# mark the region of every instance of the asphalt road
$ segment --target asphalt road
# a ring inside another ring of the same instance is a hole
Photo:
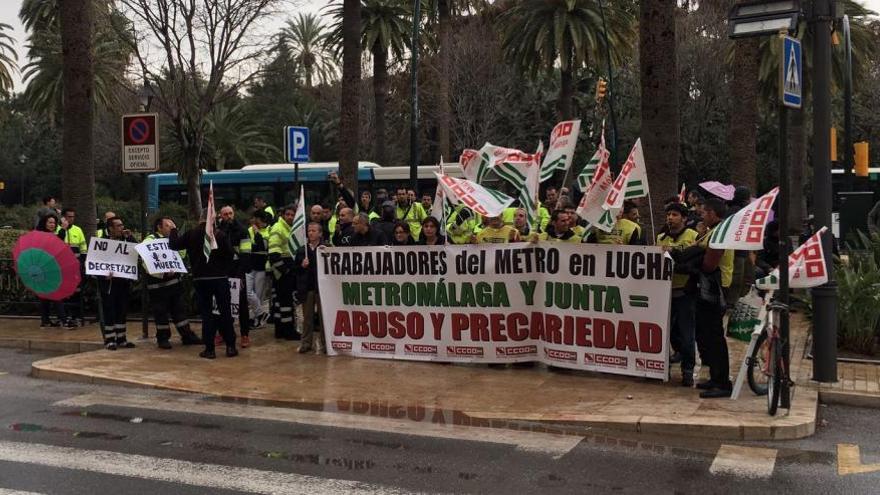
[[[781,442],[725,442],[591,430],[580,436],[426,424],[409,425],[383,418],[229,404],[189,395],[155,391],[32,379],[28,375],[31,362],[48,356],[0,348],[0,493],[86,494],[227,493],[635,493],[880,493],[880,430],[876,427],[879,411],[835,406],[820,409],[822,424],[813,438]],[[840,444],[849,454],[858,445],[860,458],[839,459]],[[873,471],[839,475],[841,466],[846,471]]]

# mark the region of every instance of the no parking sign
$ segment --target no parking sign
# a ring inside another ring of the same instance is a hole
[[[131,173],[154,172],[159,171],[158,156],[158,142],[157,113],[149,114],[131,114],[122,116],[122,144],[123,172]]]

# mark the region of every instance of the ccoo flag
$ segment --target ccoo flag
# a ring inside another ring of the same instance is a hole
[[[828,273],[822,243],[822,235],[827,231],[827,227],[823,227],[812,236],[789,256],[789,288],[809,288],[824,285],[828,280]],[[779,289],[779,269],[777,268],[768,276],[760,279],[755,282],[757,288],[762,290]]]
[[[622,207],[625,199],[632,199],[647,196],[649,193],[647,173],[644,158],[643,151],[640,139],[638,139],[632,149],[625,163],[623,164],[621,172],[614,182],[611,189],[605,199],[603,206],[606,210],[618,209]]]
[[[548,151],[541,165],[540,181],[543,182],[551,178],[556,170],[563,170],[567,171],[571,166],[579,134],[581,120],[562,121],[556,125],[551,133]]]
[[[615,218],[617,210],[607,210],[603,208],[603,204],[606,197],[613,184],[609,163],[606,156],[605,160],[600,160],[591,181],[582,198],[576,211],[577,214],[591,225],[602,230],[607,232],[611,230],[615,223]]]
[[[208,261],[210,257],[211,251],[216,250],[218,246],[216,240],[214,229],[215,229],[216,217],[214,202],[213,186],[211,181],[209,184],[209,190],[206,211],[206,215],[205,234],[203,244],[203,251],[206,261]]]
[[[306,244],[306,227],[305,204],[304,187],[301,185],[300,193],[295,210],[295,214],[291,228],[290,235],[288,241],[291,257],[295,254],[299,248]]]
[[[500,216],[505,208],[513,202],[513,198],[494,190],[486,188],[472,181],[457,178],[434,172],[438,180],[438,186],[442,188],[447,199],[454,204],[462,204],[480,215],[490,217]]]
[[[506,160],[494,168],[495,173],[515,187],[519,192],[517,197],[521,205],[525,209],[528,223],[533,229],[537,224],[537,200],[540,183],[539,179],[542,171],[541,166],[541,157],[543,153],[543,143],[539,142],[537,151],[534,155],[509,153]]]
[[[598,149],[591,158],[577,178],[576,182],[580,191],[585,192],[589,189],[597,170],[604,161],[607,167],[610,154],[606,147],[603,127],[602,133]],[[602,199],[604,200],[604,195]]]
[[[713,229],[709,244],[712,249],[758,250],[763,249],[763,243],[766,226],[771,216],[772,210],[779,188],[776,187],[726,219],[721,222]]]
[[[492,162],[491,158],[491,154],[484,154],[483,151],[489,144],[487,142],[481,150],[465,149],[460,156],[459,163],[462,169],[463,174],[466,179],[480,184],[488,172]]]

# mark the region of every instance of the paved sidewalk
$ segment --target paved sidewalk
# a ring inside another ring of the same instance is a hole
[[[221,356],[211,362],[197,357],[198,348],[176,346],[172,351],[160,351],[151,343],[143,342],[134,350],[86,352],[34,362],[32,375],[41,378],[135,385],[212,395],[230,401],[369,415],[506,428],[579,433],[594,427],[649,433],[675,434],[726,439],[788,439],[808,436],[814,433],[818,400],[816,390],[799,386],[790,415],[767,416],[764,397],[756,397],[746,388],[738,401],[726,399],[700,400],[696,390],[678,386],[677,368],[670,383],[586,372],[554,373],[541,366],[531,369],[496,369],[475,365],[455,365],[296,354],[296,343],[274,341],[268,328],[253,332],[254,345],[232,360]],[[735,371],[746,344],[731,340],[731,367]],[[139,325],[130,324],[129,335],[139,335]],[[91,330],[98,341],[95,325],[70,334]],[[9,327],[0,324],[0,336],[7,335]],[[65,332],[54,329],[41,331],[60,335]]]

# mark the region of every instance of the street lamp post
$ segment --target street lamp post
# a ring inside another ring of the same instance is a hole
[[[830,97],[831,67],[831,27],[835,10],[835,0],[814,0],[810,20],[813,37],[813,176],[813,196],[816,227],[831,226],[832,198],[832,188],[830,156],[830,126],[831,118]],[[837,285],[834,279],[834,266],[832,256],[832,236],[827,235],[822,238],[829,283],[812,289],[813,309],[813,379],[820,382],[837,382],[837,310],[838,296]]]
[[[142,173],[142,195],[140,209],[142,239],[146,237],[149,228],[148,223],[146,206],[148,199],[148,182],[146,173]],[[154,95],[152,88],[146,80],[144,84],[138,91],[139,110],[145,113],[149,111]],[[142,308],[142,338],[145,340],[149,338],[148,325],[148,308],[149,304],[148,293],[145,282],[143,287],[141,300]]]
[[[418,189],[417,184],[419,159],[418,139],[419,117],[418,88],[419,31],[420,19],[420,8],[421,0],[414,0],[411,50],[411,115],[410,138],[410,175],[411,187],[414,191]],[[446,77],[445,73],[442,77]]]

